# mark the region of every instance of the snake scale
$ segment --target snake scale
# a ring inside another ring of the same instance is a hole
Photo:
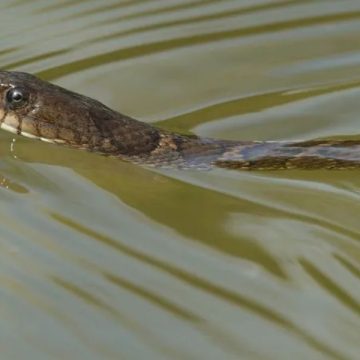
[[[295,141],[243,141],[223,140],[184,135],[168,131],[134,119],[113,110],[95,100],[47,82],[27,73],[19,72],[0,71],[0,120],[1,128],[16,134],[53,143],[91,151],[140,164],[159,167],[210,169],[216,167],[245,170],[312,169],[353,169],[360,168],[360,140],[345,140],[341,141],[325,140]]]

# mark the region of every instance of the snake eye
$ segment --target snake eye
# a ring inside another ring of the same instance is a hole
[[[16,108],[20,107],[26,103],[28,99],[27,93],[22,89],[18,88],[13,88],[9,89],[6,95],[6,99],[9,104],[14,108],[15,106]]]

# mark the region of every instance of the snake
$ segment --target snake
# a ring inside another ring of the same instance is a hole
[[[154,167],[185,169],[206,169],[221,168],[242,170],[329,169],[360,169],[360,140],[342,140],[320,139],[297,141],[277,141],[231,140],[209,138],[179,133],[157,127],[149,123],[140,121],[116,111],[96,100],[43,80],[29,73],[13,71],[0,71],[0,126],[3,130],[30,138],[114,157],[137,164]]]

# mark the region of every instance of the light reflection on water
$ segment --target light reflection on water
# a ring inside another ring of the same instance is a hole
[[[0,289],[2,302],[0,331],[1,359],[128,359],[357,359],[359,351],[359,259],[359,182],[357,172],[283,172],[245,173],[222,170],[207,172],[185,171],[153,171],[115,160],[18,138],[11,151],[12,135],[2,133],[0,172]],[[209,136],[238,139],[286,139],[358,135],[359,93],[358,63],[360,4],[356,1],[179,1],[123,1],[66,1],[50,4],[45,1],[4,1],[0,6],[2,41],[0,59],[2,68],[28,71],[95,98],[120,111],[167,128]]]

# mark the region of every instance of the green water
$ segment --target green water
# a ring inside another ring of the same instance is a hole
[[[241,172],[218,170],[208,172],[167,170],[155,171],[95,155],[42,143],[0,132],[0,360],[95,359],[250,359],[338,359],[360,359],[360,173],[328,171]],[[216,0],[31,1],[7,0],[0,2],[0,68],[27,71],[97,99],[126,114],[168,129],[230,139],[300,139],[359,136],[360,92],[360,2],[356,0]]]

